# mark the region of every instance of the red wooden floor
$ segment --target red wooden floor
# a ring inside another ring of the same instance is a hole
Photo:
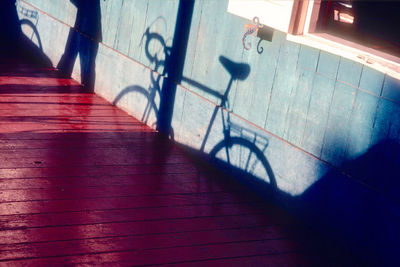
[[[3,61],[0,65],[0,265],[10,266],[29,265],[33,266],[90,265],[151,265],[161,264],[200,266],[320,266],[335,265],[337,259],[327,258],[309,246],[310,235],[304,233],[293,219],[280,209],[268,204],[222,174],[191,157],[149,128],[99,97],[87,92],[75,81],[63,78],[55,70],[35,65],[24,64],[16,61]]]

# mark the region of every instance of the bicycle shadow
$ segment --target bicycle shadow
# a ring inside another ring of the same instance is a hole
[[[234,125],[230,120],[231,112],[229,109],[229,95],[235,82],[239,82],[245,80],[249,75],[251,71],[250,65],[245,63],[235,62],[221,55],[218,59],[221,65],[229,74],[230,78],[225,89],[221,92],[204,85],[196,81],[183,76],[181,80],[190,85],[204,92],[217,98],[219,102],[215,107],[209,120],[208,125],[201,142],[201,146],[197,154],[216,165],[218,165],[224,170],[234,177],[247,184],[256,181],[262,180],[268,184],[271,192],[275,192],[277,188],[275,176],[272,168],[267,159],[265,154],[268,144],[268,139],[264,136],[238,125]],[[142,37],[141,44],[144,40],[144,53],[149,62],[153,65],[153,69],[149,71],[150,75],[149,84],[147,88],[139,85],[132,85],[125,88],[114,98],[112,104],[116,105],[130,93],[136,100],[145,99],[146,104],[137,103],[140,107],[141,121],[148,124],[155,120],[152,127],[157,129],[162,115],[160,109],[160,103],[171,100],[163,98],[161,83],[172,83],[175,81],[169,81],[167,64],[169,64],[172,47],[168,46],[164,38],[161,34],[154,32],[148,27]],[[216,120],[219,113],[218,120],[222,119],[222,130],[223,138],[215,144],[210,144],[214,147],[209,151],[205,153],[205,146],[208,145],[209,138]],[[175,140],[173,128],[169,126],[170,132],[168,133],[171,140]],[[132,95],[135,94],[139,95],[141,98]],[[154,47],[160,48],[155,50]]]
[[[226,88],[220,98],[220,104],[215,107],[205,134],[202,144],[200,148],[200,152],[204,152],[206,144],[207,143],[218,112],[219,110],[222,123],[223,135],[223,139],[213,146],[208,154],[208,158],[215,165],[220,167],[241,182],[251,187],[258,186],[259,181],[265,184],[266,190],[270,196],[274,197],[277,190],[277,184],[273,170],[265,154],[269,143],[267,138],[238,124],[233,123],[230,117],[234,115],[229,108],[229,96],[233,83],[247,79],[251,70],[250,65],[245,63],[235,62],[221,55],[218,60],[231,77]],[[197,84],[188,78],[184,80],[192,85]]]

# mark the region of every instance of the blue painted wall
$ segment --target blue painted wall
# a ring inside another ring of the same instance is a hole
[[[253,178],[276,186],[283,203],[340,242],[371,260],[387,265],[400,264],[395,252],[400,246],[400,179],[400,81],[366,66],[326,52],[288,41],[284,33],[274,31],[271,41],[261,41],[263,52],[259,53],[255,47],[258,40],[254,37],[249,38],[253,43],[253,49],[249,51],[243,49],[241,41],[246,20],[227,13],[227,0],[214,1],[196,0],[194,6],[183,70],[183,78],[178,84],[173,104],[172,129],[171,137],[177,142],[216,157],[225,162],[229,159],[219,143],[228,146],[232,153],[228,164],[252,174]],[[167,67],[178,13],[179,1],[151,0],[110,0],[100,1],[102,37],[96,57],[96,69],[95,92],[156,129],[161,99],[161,89],[164,82],[177,82],[168,78],[169,73]],[[76,8],[69,0],[28,0],[18,4],[28,9],[39,9],[39,18],[34,21],[39,33],[44,51],[56,66],[64,52],[70,28],[75,24]],[[79,80],[81,67],[77,59],[72,75]],[[24,33],[35,41],[29,28],[23,27]],[[235,139],[226,140],[226,128]],[[240,141],[230,147],[231,140]],[[271,169],[266,168],[265,159]],[[221,103],[225,109],[218,108]]]

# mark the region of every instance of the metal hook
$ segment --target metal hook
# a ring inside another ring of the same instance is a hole
[[[246,41],[245,41],[248,35],[250,35],[255,32],[259,29],[263,27],[263,25],[259,23],[259,19],[258,17],[254,17],[253,20],[253,22],[255,25],[248,28],[244,34],[243,38],[242,39],[243,48],[247,50],[249,50],[253,47],[252,46],[250,42],[247,43],[248,46],[246,46]]]

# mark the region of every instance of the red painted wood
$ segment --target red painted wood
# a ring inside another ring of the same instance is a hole
[[[190,246],[214,243],[241,242],[253,240],[278,239],[287,239],[281,243],[287,242],[288,237],[291,237],[286,231],[276,231],[278,226],[272,227],[262,227],[227,229],[204,231],[200,231],[177,233],[171,233],[150,235],[125,236],[94,238],[81,240],[79,239],[65,241],[47,242],[38,243],[33,250],[30,245],[26,243],[7,245],[8,251],[1,251],[2,246],[0,244],[0,258],[9,259],[28,257],[42,257],[58,255],[72,255],[82,253],[96,253],[114,250],[120,251],[125,250],[159,249],[164,247],[181,246]]]
[[[226,177],[222,176],[218,176],[210,181],[208,177],[213,173],[210,172],[208,173],[170,174],[155,174],[127,176],[126,175],[118,176],[108,176],[86,177],[57,177],[35,178],[20,178],[0,179],[0,190],[9,189],[29,189],[52,188],[65,188],[72,187],[79,183],[81,187],[93,187],[97,186],[120,185],[120,186],[127,185],[138,185],[165,184],[188,183],[198,184],[201,183],[206,183],[212,186],[226,186],[228,187],[233,186],[243,188],[233,181],[226,180]]]
[[[41,227],[34,227],[8,230],[6,229],[0,232],[1,244],[30,243],[39,242],[94,238],[101,237],[119,236],[130,235],[146,235],[164,233],[178,233],[192,231],[200,231],[224,229],[243,228],[247,228],[261,226],[266,227],[275,225],[269,221],[265,221],[255,216],[227,216],[188,218],[178,219],[152,220],[115,222],[83,224],[84,220],[81,224]],[[86,218],[84,216],[81,220]]]
[[[229,193],[221,193],[184,194],[159,195],[141,196],[116,197],[98,198],[87,198],[60,200],[22,201],[24,202],[6,202],[0,203],[0,212],[5,215],[16,214],[47,213],[52,213],[68,211],[93,210],[101,210],[124,209],[157,207],[180,206],[192,205],[213,204],[218,207],[218,205],[229,203],[234,203],[255,202],[254,197],[250,195],[238,197]]]
[[[0,177],[5,178],[16,178],[39,177],[54,177],[75,176],[114,175],[125,175],[148,174],[154,174],[165,173],[170,174],[191,173],[195,173],[199,171],[197,167],[190,163],[180,164],[170,164],[166,163],[164,164],[153,164],[123,165],[115,166],[117,165],[81,166],[65,166],[41,168],[40,167],[32,168],[10,168],[0,169]]]
[[[147,127],[147,130],[142,131],[138,132],[104,132],[96,133],[98,132],[93,132],[89,134],[84,132],[80,132],[68,133],[67,136],[64,132],[56,133],[36,133],[22,132],[17,135],[13,134],[0,133],[1,140],[7,140],[8,143],[12,140],[75,140],[79,140],[83,139],[87,142],[94,139],[98,140],[99,139],[103,140],[108,139],[112,139],[116,142],[119,142],[121,140],[127,141],[131,140],[151,138],[157,138],[158,134]]]
[[[301,251],[298,245],[286,240],[265,240],[259,241],[238,242],[218,244],[201,245],[178,247],[155,249],[146,249],[110,252],[87,254],[77,256],[73,255],[69,256],[63,256],[55,258],[46,258],[23,260],[18,260],[7,263],[11,266],[31,265],[40,266],[47,266],[50,264],[55,264],[60,266],[78,264],[83,264],[92,265],[102,263],[107,263],[111,265],[120,264],[125,266],[140,265],[144,265],[172,263],[226,258],[235,257],[240,257],[277,254],[291,254]],[[296,265],[299,266],[310,266],[308,265]]]
[[[136,207],[130,208],[127,204],[127,208],[113,209],[95,209],[104,207],[93,205],[88,208],[84,206],[74,206],[68,209],[64,212],[61,210],[51,211],[55,207],[54,202],[48,210],[45,206],[41,211],[43,213],[17,214],[5,216],[0,220],[3,230],[8,230],[26,227],[41,227],[67,225],[80,225],[82,222],[79,218],[85,217],[85,224],[91,223],[92,224],[131,221],[160,220],[180,219],[185,218],[216,217],[226,216],[247,215],[251,215],[251,217],[256,218],[262,223],[270,223],[278,220],[274,218],[269,218],[263,215],[261,207],[261,203],[247,202],[241,203],[229,203],[225,204],[219,203],[213,203],[205,205],[188,205],[155,207]],[[115,201],[103,200],[104,202],[108,202],[115,205]],[[285,222],[279,221],[279,225]],[[53,216],[48,215],[53,212]],[[249,208],[250,204],[253,207]]]
[[[63,76],[54,69],[13,59],[0,62],[0,266],[56,266],[82,264],[91,266],[101,264],[116,266],[155,264],[215,266],[324,266],[332,261],[309,249],[308,237],[295,220],[282,210],[264,201],[230,178],[204,163],[189,156],[153,130],[88,91],[76,82]]]
[[[76,138],[66,136],[66,139],[34,139],[30,140],[21,138],[17,140],[15,139],[5,139],[0,140],[0,152],[8,153],[13,152],[25,152],[33,149],[40,153],[44,149],[48,150],[57,149],[58,152],[68,152],[68,151],[82,148],[88,150],[88,152],[95,148],[100,149],[104,149],[121,148],[128,152],[132,152],[136,151],[140,148],[151,146],[157,147],[161,149],[167,148],[172,150],[176,148],[153,136],[145,136],[136,139],[110,138],[85,138],[85,136],[81,136]]]
[[[117,197],[134,196],[157,195],[187,194],[200,193],[229,192],[243,192],[245,189],[236,187],[234,189],[215,184],[213,185],[206,183],[199,183],[187,182],[189,183],[171,184],[134,185],[114,185],[90,187],[81,187],[79,183],[74,186],[49,188],[50,189],[10,189],[2,190],[0,197],[0,202],[29,201],[57,199],[98,198],[105,197]]]

